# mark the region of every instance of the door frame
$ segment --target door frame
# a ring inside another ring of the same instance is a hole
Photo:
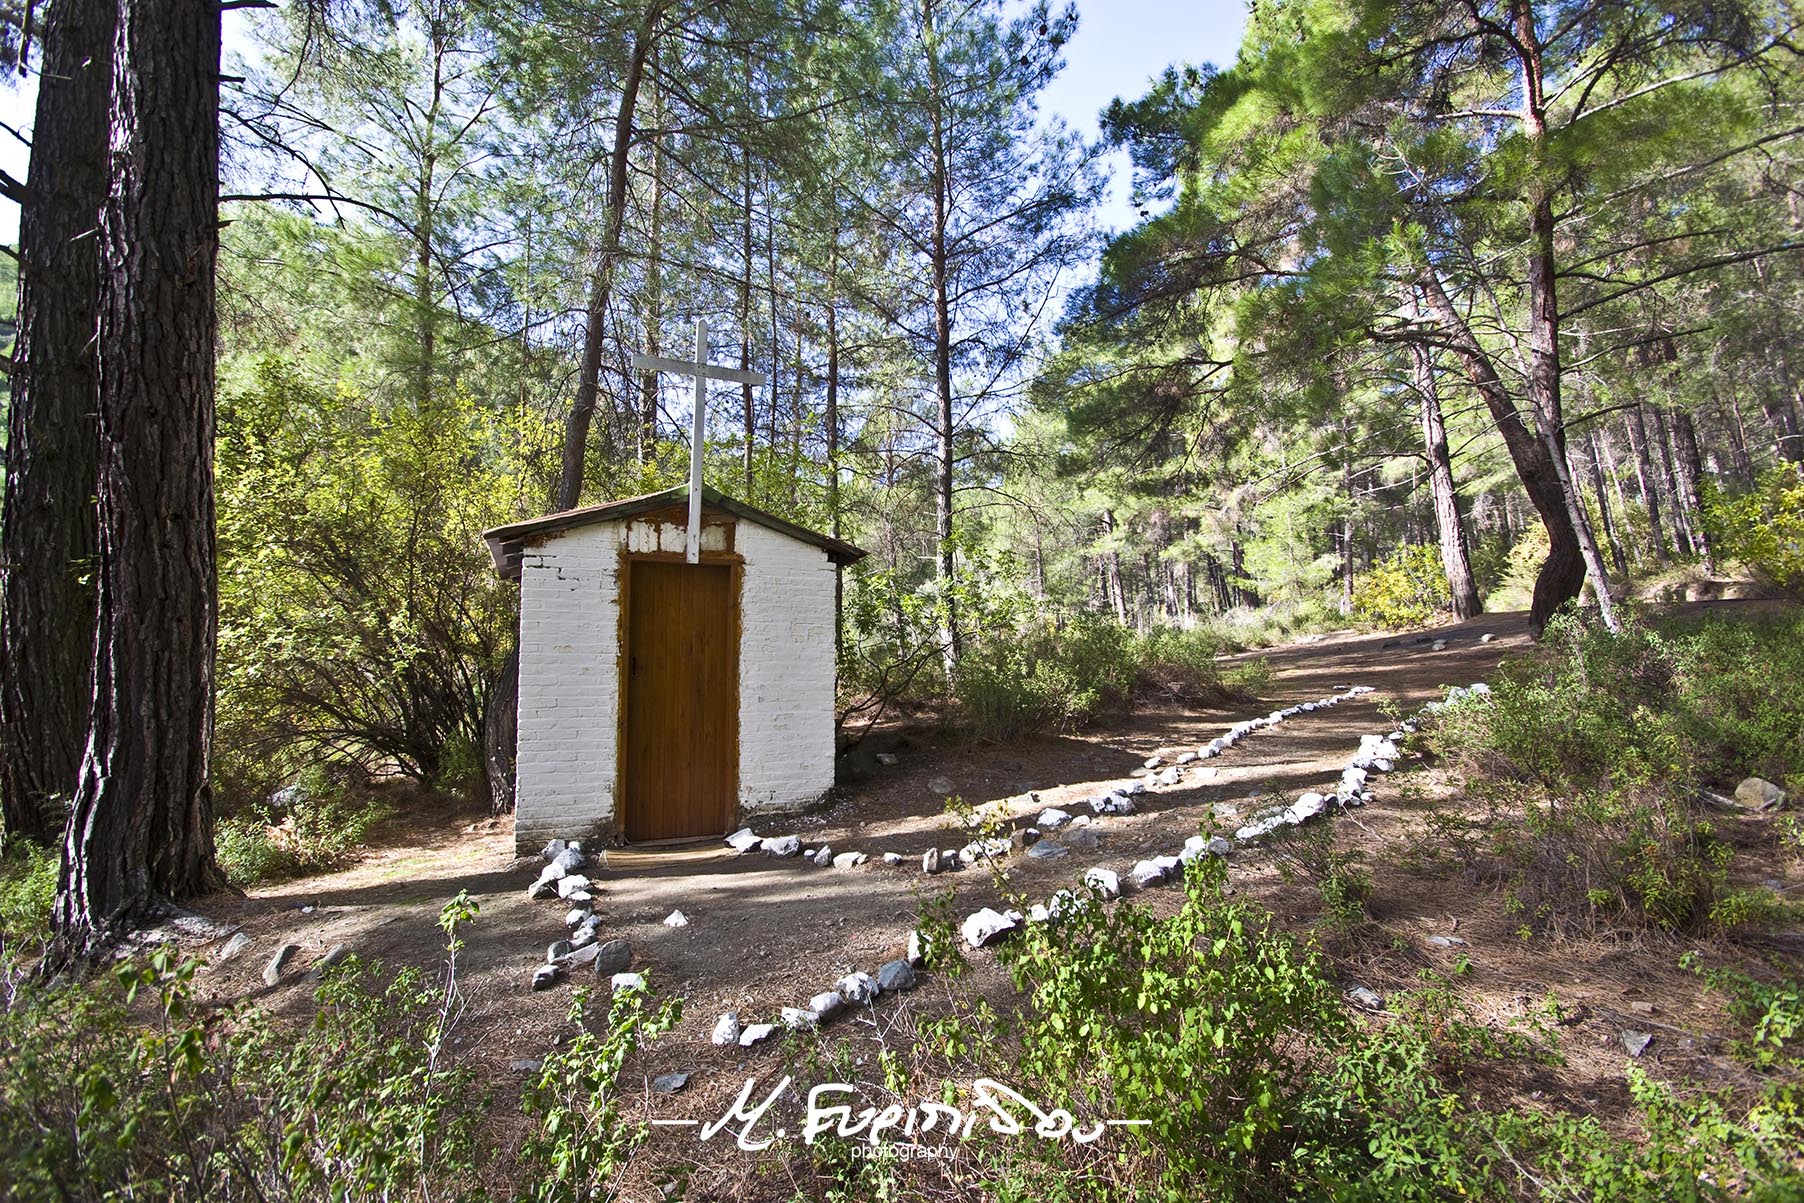
[[[680,552],[634,552],[621,549],[617,574],[618,619],[616,672],[618,684],[614,805],[614,824],[622,842],[639,846],[685,844],[715,839],[730,832],[738,813],[740,768],[740,661],[742,650],[743,557],[734,551],[700,552],[698,567],[725,567],[728,571],[728,628],[731,651],[730,672],[733,719],[730,752],[731,776],[728,825],[719,833],[636,842],[627,838],[631,800],[627,797],[630,699],[631,579],[634,562],[647,562],[686,565],[686,557]]]

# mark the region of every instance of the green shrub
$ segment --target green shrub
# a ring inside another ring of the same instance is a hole
[[[223,819],[215,826],[217,856],[229,879],[241,886],[328,871],[343,866],[362,844],[371,828],[392,812],[384,803],[365,797],[313,797],[303,791],[284,817],[256,811],[247,817]]]
[[[1680,964],[1703,977],[1711,989],[1728,996],[1730,1014],[1744,1026],[1748,1035],[1731,1046],[1734,1054],[1759,1069],[1804,1069],[1804,982],[1790,976],[1775,983],[1761,981],[1730,967],[1705,967],[1695,950],[1682,957]]]
[[[148,1199],[198,1203],[281,1200],[339,1203],[363,1199],[484,1200],[495,1181],[515,1182],[514,1198],[550,1201],[612,1197],[610,1179],[644,1132],[625,1126],[620,1109],[622,1063],[644,1040],[668,1029],[681,1011],[676,1000],[652,1007],[638,991],[616,993],[604,1033],[587,1030],[582,995],[570,1014],[578,1033],[548,1056],[521,1103],[525,1127],[518,1142],[496,1136],[509,1130],[473,1064],[460,1062],[459,1022],[469,1007],[458,978],[459,929],[477,916],[477,905],[464,893],[443,908],[447,958],[439,975],[408,967],[392,974],[350,958],[324,976],[313,1019],[297,1026],[246,1003],[226,1010],[200,1007],[193,992],[198,963],[164,947],[93,980],[55,987],[28,985],[0,1013],[0,1197],[24,1203]]]
[[[1504,1027],[1471,1011],[1438,979],[1391,997],[1382,1024],[1355,1019],[1322,957],[1283,931],[1256,905],[1223,895],[1227,869],[1209,858],[1190,867],[1179,912],[1164,919],[1130,903],[1086,907],[1053,924],[1033,924],[1001,953],[1019,997],[1018,1006],[997,1008],[984,994],[954,994],[955,1013],[922,1026],[959,1076],[988,1071],[1031,1099],[1054,1101],[1083,1123],[1105,1118],[1151,1121],[1114,1129],[1087,1155],[1054,1141],[1004,1140],[971,1143],[961,1169],[986,1197],[1008,1200],[1333,1198],[1348,1200],[1728,1198],[1764,1190],[1777,1199],[1804,1186],[1795,1153],[1804,1123],[1780,1087],[1738,1107],[1721,1094],[1692,1097],[1627,1070],[1642,1132],[1629,1141],[1588,1115],[1514,1108],[1487,1110],[1467,1083],[1475,1074],[1488,1092],[1500,1069],[1558,1059],[1544,1009]]]
[[[39,943],[47,936],[59,871],[59,857],[56,851],[39,847],[27,841],[17,840],[11,842],[0,859],[0,958],[21,952]]]
[[[1704,498],[1706,527],[1723,554],[1742,562],[1762,582],[1797,599],[1804,600],[1804,480],[1795,469],[1776,468],[1761,479],[1758,489],[1735,498],[1712,487]]]
[[[1427,545],[1411,545],[1399,549],[1356,578],[1353,591],[1354,616],[1375,628],[1398,629],[1424,626],[1451,606],[1451,596],[1437,549]]]
[[[1702,806],[1701,788],[1729,789],[1750,772],[1792,782],[1804,766],[1804,698],[1788,685],[1804,668],[1804,616],[1791,614],[1748,621],[1716,618],[1653,627],[1630,610],[1619,633],[1566,615],[1551,622],[1541,647],[1502,666],[1488,698],[1447,708],[1428,729],[1429,744],[1456,767],[1466,770],[1471,794],[1491,807],[1480,837],[1496,869],[1514,889],[1528,923],[1554,925],[1598,912],[1643,915],[1661,927],[1734,926],[1760,917],[1725,891],[1731,848],[1715,834],[1716,819]]]
[[[193,978],[199,964],[166,947],[90,983],[25,990],[0,1017],[0,1182],[11,1199],[328,1200],[381,1197],[474,1198],[481,1100],[472,1070],[450,1066],[444,1052],[460,1008],[455,976],[455,922],[475,914],[466,896],[445,911],[453,946],[444,979],[435,986],[413,967],[389,976],[351,959],[327,975],[318,992],[319,1013],[299,1030],[247,1005],[222,1012],[195,1006]]]
[[[644,1041],[670,1030],[681,1017],[681,999],[668,1000],[654,1007],[640,990],[617,991],[612,998],[606,1032],[597,1035],[585,1025],[589,991],[577,989],[567,1018],[579,1028],[576,1037],[545,1058],[536,1079],[527,1088],[521,1106],[534,1125],[522,1148],[522,1162],[533,1168],[516,1197],[544,1203],[583,1203],[597,1197],[611,1197],[606,1188],[647,1134],[643,1125],[625,1128],[620,1116],[622,1070],[626,1059]]]
[[[1028,730],[1069,730],[1099,713],[1104,707],[1122,703],[1129,697],[1135,677],[1134,638],[1127,629],[1108,619],[1084,616],[1061,627],[1042,619],[1010,629],[990,629],[967,643],[958,665],[954,694],[962,718],[981,738],[1004,739]]]
[[[1222,686],[1222,675],[1216,661],[1223,648],[1219,636],[1207,627],[1155,626],[1134,637],[1130,653],[1134,662],[1134,686],[1136,691],[1156,693],[1187,702],[1207,701],[1218,695]]]

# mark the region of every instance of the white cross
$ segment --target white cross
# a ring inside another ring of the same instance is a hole
[[[702,458],[705,424],[706,384],[707,379],[727,380],[756,386],[765,384],[765,376],[756,372],[708,364],[709,333],[705,320],[697,318],[695,322],[695,359],[691,361],[634,353],[630,356],[633,367],[652,373],[667,372],[693,376],[695,380],[687,534],[685,546],[686,563],[698,563],[700,544],[700,518],[702,494]]]

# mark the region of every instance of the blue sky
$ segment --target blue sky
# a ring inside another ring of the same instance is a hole
[[[1113,98],[1141,96],[1148,82],[1170,63],[1230,65],[1245,26],[1244,0],[1079,0],[1079,31],[1065,49],[1066,67],[1042,95],[1042,111],[1057,114],[1088,138],[1097,134],[1096,116]],[[1098,208],[1103,225],[1118,229],[1131,224],[1135,214],[1127,200],[1132,181],[1125,154],[1111,156],[1109,195]],[[0,119],[20,130],[30,126],[35,89],[29,80],[22,85],[0,85]],[[18,142],[0,130],[0,168],[22,180],[26,173],[26,152]],[[17,235],[17,210],[11,203],[0,203],[0,237],[10,243]],[[236,24],[242,13],[227,13],[228,21]]]
[[[1042,111],[1060,114],[1072,127],[1093,138],[1098,134],[1096,116],[1115,98],[1136,99],[1167,65],[1213,63],[1224,68],[1232,64],[1244,30],[1246,10],[1242,0],[1079,0],[1079,32],[1065,47],[1066,67],[1042,95]],[[1109,197],[1099,207],[1099,218],[1105,226],[1118,230],[1131,225],[1137,215],[1127,199],[1131,188],[1131,169],[1124,152],[1111,156]]]

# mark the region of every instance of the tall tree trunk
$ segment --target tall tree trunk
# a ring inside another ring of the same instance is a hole
[[[1689,412],[1682,408],[1675,408],[1671,416],[1671,424],[1679,491],[1682,509],[1690,513],[1693,546],[1706,576],[1714,575],[1714,559],[1704,521],[1702,501],[1703,468],[1693,421]]]
[[[1613,518],[1607,489],[1597,433],[1593,428],[1587,432],[1585,439],[1586,462],[1588,466],[1600,519],[1614,564],[1619,575],[1626,580],[1630,571],[1625,551]]]
[[[1628,511],[1625,492],[1622,486],[1620,471],[1608,430],[1601,428],[1597,431],[1595,448],[1600,454],[1606,477],[1614,497],[1615,513],[1620,516],[1626,515]],[[1631,563],[1637,558],[1631,555],[1630,559]],[[1625,540],[1625,551],[1628,546]]]
[[[0,525],[0,816],[5,837],[51,843],[77,785],[91,701],[95,596],[88,578],[96,548],[92,495],[96,472],[94,331],[96,318],[96,224],[107,186],[107,122],[115,12],[113,0],[60,0],[47,8],[28,183],[21,202],[18,319],[5,457],[4,518]]]
[[[1430,485],[1441,559],[1456,617],[1464,621],[1481,613],[1483,608],[1471,566],[1467,538],[1460,510],[1458,490],[1453,473],[1431,351],[1415,344],[1411,350],[1421,411],[1424,444],[1429,466]]]
[[[1736,480],[1745,487],[1752,487],[1757,477],[1748,451],[1745,427],[1737,398],[1733,392],[1725,399],[1719,391],[1715,394],[1717,407],[1722,418],[1729,443],[1732,463]]]
[[[1112,606],[1119,624],[1125,626],[1127,622],[1127,611],[1125,593],[1123,588],[1119,564],[1119,555],[1112,541],[1116,526],[1112,510],[1104,509],[1101,514],[1102,529],[1107,546],[1102,558],[1105,601]]]
[[[622,235],[635,111],[644,76],[645,61],[656,39],[655,26],[664,8],[664,0],[654,0],[645,7],[634,36],[615,118],[614,141],[609,164],[609,183],[603,230],[590,288],[575,398],[566,420],[559,484],[554,502],[556,510],[574,509],[581,497],[588,439],[596,408],[606,335],[608,306],[622,248]]]
[[[150,911],[158,899],[184,900],[223,885],[214,857],[209,769],[216,618],[213,481],[215,296],[217,236],[220,9],[212,0],[119,0],[111,112],[111,181],[100,224],[98,343],[98,624],[90,737],[65,841],[53,924],[65,955],[82,954]]]
[[[738,317],[740,326],[739,365],[740,370],[749,370],[751,304],[753,195],[751,151],[748,147],[742,151],[742,173],[741,271],[738,283]],[[746,501],[754,501],[754,451],[756,443],[757,421],[753,385],[743,382],[741,389],[744,440],[743,459],[743,488]],[[749,58],[745,68],[744,84],[746,97],[751,97],[753,84]]]
[[[1804,438],[1800,438],[1792,420],[1791,409],[1783,396],[1776,396],[1769,392],[1762,398],[1762,412],[1772,436],[1772,448],[1775,456],[1782,462],[1797,466],[1804,466]]]
[[[1516,408],[1490,358],[1453,305],[1436,271],[1429,269],[1420,276],[1426,306],[1489,411],[1528,496],[1547,531],[1550,550],[1536,578],[1530,613],[1530,630],[1538,638],[1556,609],[1580,595],[1586,568],[1560,479],[1547,447]]]
[[[1658,564],[1663,567],[1671,562],[1672,557],[1663,520],[1658,478],[1654,474],[1649,445],[1649,436],[1644,418],[1644,407],[1638,403],[1628,408],[1628,425],[1631,447],[1634,455],[1638,488],[1642,502],[1648,514],[1653,551]]]
[[[935,428],[936,470],[936,532],[938,537],[939,575],[944,594],[942,605],[942,634],[948,678],[952,677],[960,651],[960,635],[957,609],[952,589],[955,566],[955,546],[953,542],[955,439],[951,370],[952,348],[948,237],[952,203],[942,106],[944,92],[935,31],[933,0],[925,0],[928,65],[933,106],[931,128],[933,226],[930,241],[934,327],[934,367],[937,408]]]
[[[827,356],[825,390],[825,416],[827,493],[830,521],[830,533],[837,539],[841,534],[841,517],[839,463],[839,421],[840,351],[837,318],[837,234],[836,245],[830,256],[829,284],[826,313]],[[843,567],[835,566],[835,636],[836,664],[843,653],[843,602],[844,598]]]
[[[1583,571],[1593,580],[1601,620],[1609,630],[1618,630],[1607,572],[1569,469],[1561,397],[1562,373],[1559,343],[1559,314],[1556,291],[1555,227],[1546,150],[1544,74],[1532,0],[1510,0],[1521,67],[1522,93],[1521,123],[1528,143],[1530,164],[1524,201],[1528,214],[1527,284],[1529,353],[1528,402],[1539,437],[1544,446],[1578,549]],[[1531,627],[1538,627],[1531,613]]]
[[[664,183],[661,133],[653,133],[650,152],[648,216],[649,236],[645,281],[641,294],[643,309],[643,336],[647,355],[661,355],[662,291],[661,230]],[[636,445],[637,459],[641,466],[650,462],[655,453],[659,394],[657,373],[641,373]],[[661,95],[655,78],[656,54],[655,46],[649,56],[654,76],[650,89],[651,123],[654,132],[662,129]]]
[[[1693,555],[1697,554],[1690,512],[1682,492],[1675,466],[1668,423],[1661,408],[1655,405],[1651,410],[1653,440],[1651,449],[1660,482],[1669,501],[1676,535],[1677,551],[1682,555]]]
[[[1343,418],[1341,425],[1343,456],[1342,492],[1345,507],[1339,537],[1341,557],[1340,576],[1341,590],[1338,611],[1343,618],[1352,614],[1355,570],[1353,544],[1353,517],[1355,505],[1352,459],[1353,451],[1348,422]]]

